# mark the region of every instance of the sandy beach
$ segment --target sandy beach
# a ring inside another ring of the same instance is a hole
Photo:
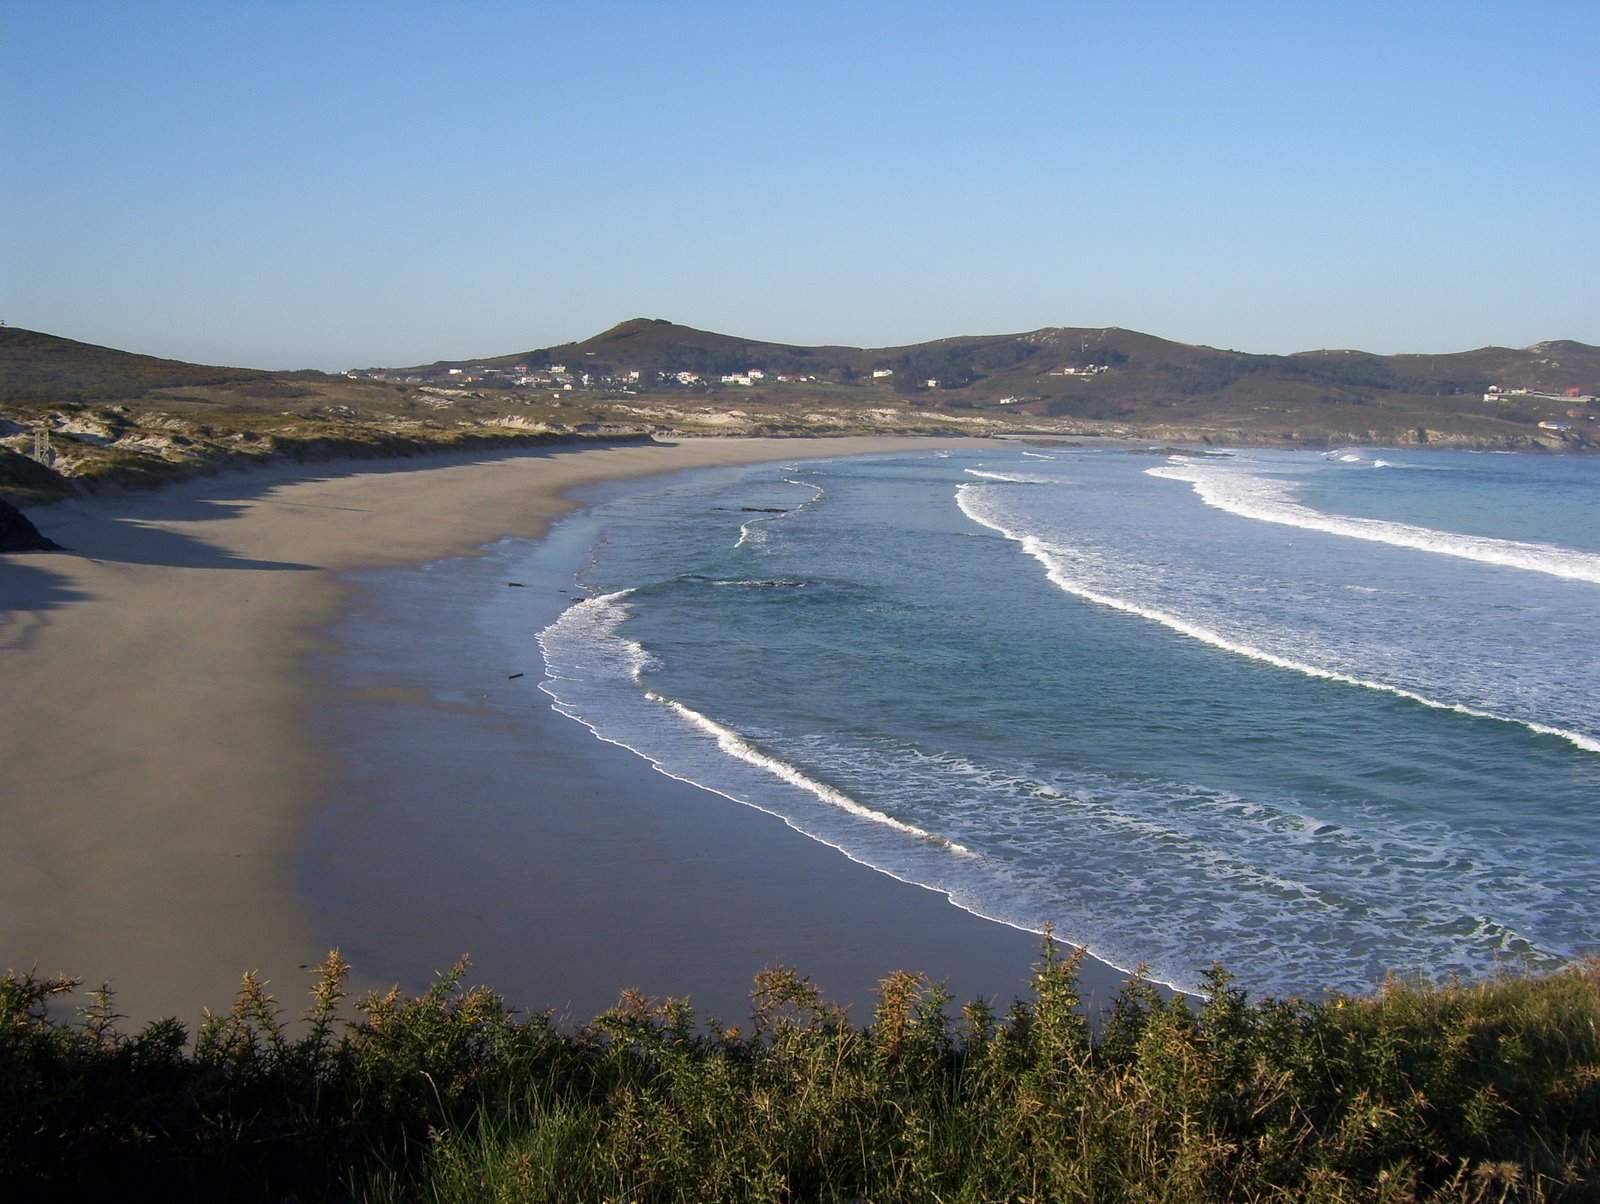
[[[625,986],[691,998],[725,1018],[735,1017],[752,973],[771,963],[797,967],[864,1020],[872,984],[893,968],[922,969],[964,998],[981,993],[1005,1001],[1022,990],[1037,939],[954,909],[943,897],[861,867],[766,816],[670,779],[547,708],[530,663],[526,689],[441,706],[435,674],[470,669],[510,684],[504,664],[474,667],[474,648],[435,642],[390,659],[367,681],[329,633],[359,599],[362,572],[465,556],[501,537],[540,538],[585,484],[719,465],[894,449],[906,439],[691,441],[263,471],[186,483],[158,493],[67,503],[30,514],[67,552],[0,556],[0,963],[108,983],[130,1023],[173,1014],[192,1026],[204,1007],[226,1007],[244,971],[259,971],[289,1011],[301,1009],[307,967],[336,945],[357,965],[359,985],[418,987],[462,953],[474,959],[470,980],[488,982],[517,1005],[587,1019]],[[407,790],[376,789],[344,746],[354,722],[369,756],[410,758]],[[1098,963],[1085,969],[1086,986],[1103,993],[1122,977]],[[419,708],[438,741],[415,747]]]

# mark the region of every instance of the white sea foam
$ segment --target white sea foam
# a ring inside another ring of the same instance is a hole
[[[1588,752],[1600,753],[1600,739],[1538,722],[1494,713],[1477,707],[1434,699],[1403,687],[1334,670],[1284,656],[1234,639],[1179,615],[1100,591],[1071,574],[1072,551],[1025,532],[1013,530],[984,512],[972,495],[983,487],[966,484],[957,486],[957,505],[972,521],[995,531],[1014,542],[1045,567],[1048,579],[1062,590],[1102,606],[1140,617],[1223,651],[1312,677],[1384,693],[1433,709],[1520,726],[1537,733],[1560,738]]]
[[[739,537],[734,548],[751,548],[764,551],[768,549],[769,543],[768,524],[786,518],[810,508],[826,496],[826,490],[816,483],[786,477],[786,483],[811,490],[813,496],[793,508],[774,513],[764,513],[741,524]],[[791,468],[787,471],[796,471]]]
[[[545,656],[547,676],[555,680],[584,678],[599,673],[615,673],[620,666],[630,678],[637,679],[655,665],[653,659],[644,647],[617,634],[617,629],[629,614],[623,600],[636,591],[625,589],[574,603],[536,637]]]
[[[970,851],[956,843],[864,805],[846,794],[807,775],[796,767],[763,752],[736,732],[675,700],[646,690],[648,700],[663,706],[692,727],[712,737],[722,752],[813,795],[820,800],[849,814],[937,844],[956,853],[971,856]]]
[[[1068,483],[1058,478],[1053,478],[1033,475],[1003,472],[972,468],[965,468],[965,473],[976,478],[995,482],[1034,485],[1057,485]]]
[[[537,635],[544,655],[548,680],[540,687],[553,697],[560,712],[578,720],[612,743],[623,743],[599,731],[567,697],[568,691],[555,683],[625,678],[636,684],[657,662],[642,645],[619,634],[618,629],[629,615],[624,599],[635,591],[625,590],[578,602]],[[969,856],[971,852],[955,842],[867,806],[843,792],[812,778],[796,767],[766,753],[732,729],[675,700],[645,688],[643,695],[648,702],[662,707],[693,730],[712,739],[719,751],[805,792],[824,803],[850,815],[938,845],[954,853]],[[643,750],[623,745],[645,756],[670,776],[678,777]]]
[[[1558,964],[1562,956],[1517,933],[1537,884],[1516,874],[1519,853],[1427,820],[1408,830],[1375,813],[1341,812],[1338,824],[1300,810],[1294,799],[1260,800],[1162,778],[1119,778],[1080,769],[989,763],[953,750],[837,734],[807,736],[802,743],[853,787],[906,804],[930,808],[947,830],[973,833],[986,874],[992,861],[1011,867],[1011,876],[985,884],[990,898],[1001,884],[1032,883],[1044,898],[1032,904],[1009,903],[1037,917],[1060,913],[1070,898],[1090,916],[1088,945],[1099,956],[1126,963],[1122,950],[1149,948],[1141,934],[1158,923],[1176,959],[1161,974],[1192,989],[1194,979],[1179,966],[1199,967],[1208,955],[1266,955],[1291,983],[1328,982],[1326,940],[1387,950],[1387,958],[1466,967],[1482,954],[1486,937],[1456,927],[1456,916],[1489,908],[1499,916],[1496,931],[1544,964]],[[1237,899],[1249,899],[1250,922],[1233,922]],[[1337,983],[1360,990],[1360,975]],[[1414,946],[1396,932],[1421,938]]]
[[[1452,533],[1397,522],[1327,514],[1295,501],[1293,482],[1175,457],[1170,464],[1147,470],[1149,476],[1188,483],[1206,504],[1241,517],[1340,536],[1574,580],[1600,584],[1600,555],[1557,546]]]

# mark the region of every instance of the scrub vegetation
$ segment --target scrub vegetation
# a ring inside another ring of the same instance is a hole
[[[587,1026],[563,1032],[546,1015],[518,1016],[487,988],[464,988],[464,962],[419,996],[371,995],[352,1006],[343,996],[347,966],[333,954],[317,973],[305,1016],[289,1019],[249,976],[229,1013],[208,1016],[192,1036],[174,1019],[122,1036],[108,995],[97,991],[71,1021],[57,1018],[76,983],[9,973],[0,983],[0,1187],[13,1199],[109,1192],[124,1198],[141,1182],[165,1199],[444,1201],[1070,1201],[1522,1201],[1594,1199],[1600,1188],[1600,961],[1551,975],[1432,986],[1395,981],[1373,996],[1252,1000],[1220,967],[1211,970],[1203,1003],[1165,995],[1136,976],[1090,1025],[1079,996],[1076,963],[1046,937],[1029,997],[998,1013],[979,1001],[958,1009],[943,989],[905,972],[884,979],[871,1021],[857,1026],[796,973],[771,969],[756,980],[748,1022],[732,1029],[677,1000],[654,1001],[633,992]]]
[[[183,363],[0,325],[0,498],[25,507],[110,488],[139,488],[274,461],[302,462],[528,446],[587,437],[809,436],[879,434],[1104,436],[1169,442],[1297,447],[1412,446],[1594,452],[1600,449],[1600,348],[1568,341],[1431,356],[1379,356],[1341,350],[1272,357],[1186,345],[1127,330],[1050,327],[1021,334],[960,337],[894,348],[807,347],[752,341],[653,319],[633,319],[581,342],[493,357],[396,368],[277,372]]]

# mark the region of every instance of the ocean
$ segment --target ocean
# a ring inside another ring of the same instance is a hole
[[[607,487],[542,545],[499,550],[506,563],[571,574],[573,604],[518,635],[542,649],[546,691],[559,711],[673,776],[775,816],[853,860],[947,894],[953,905],[1016,928],[1054,931],[1112,964],[1187,990],[1217,961],[1259,993],[1363,992],[1392,974],[1430,979],[1550,968],[1600,947],[1600,656],[1600,461],[1582,458],[1356,449],[1326,453],[1243,450],[1214,453],[998,442],[992,446],[721,469]]]

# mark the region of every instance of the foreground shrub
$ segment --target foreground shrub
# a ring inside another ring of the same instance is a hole
[[[585,1028],[562,1034],[544,1016],[518,1017],[485,988],[463,989],[464,963],[418,997],[369,996],[345,1014],[345,966],[335,955],[318,971],[309,1011],[293,1026],[250,977],[230,1013],[208,1017],[192,1039],[171,1019],[122,1037],[104,992],[71,1023],[49,1015],[77,984],[9,974],[0,984],[0,1187],[127,1191],[127,1184],[159,1182],[163,1198],[439,1200],[985,1200],[1371,1200],[1532,1201],[1600,1198],[1600,963],[1586,962],[1558,975],[1436,986],[1392,982],[1371,998],[1252,1000],[1218,967],[1197,1007],[1135,977],[1089,1026],[1079,997],[1076,966],[1047,936],[1030,997],[998,1016],[980,1001],[956,1011],[944,989],[910,973],[885,978],[871,1023],[856,1028],[803,977],[776,969],[757,978],[748,1030],[714,1028],[681,1000],[655,1001],[631,992]]]

